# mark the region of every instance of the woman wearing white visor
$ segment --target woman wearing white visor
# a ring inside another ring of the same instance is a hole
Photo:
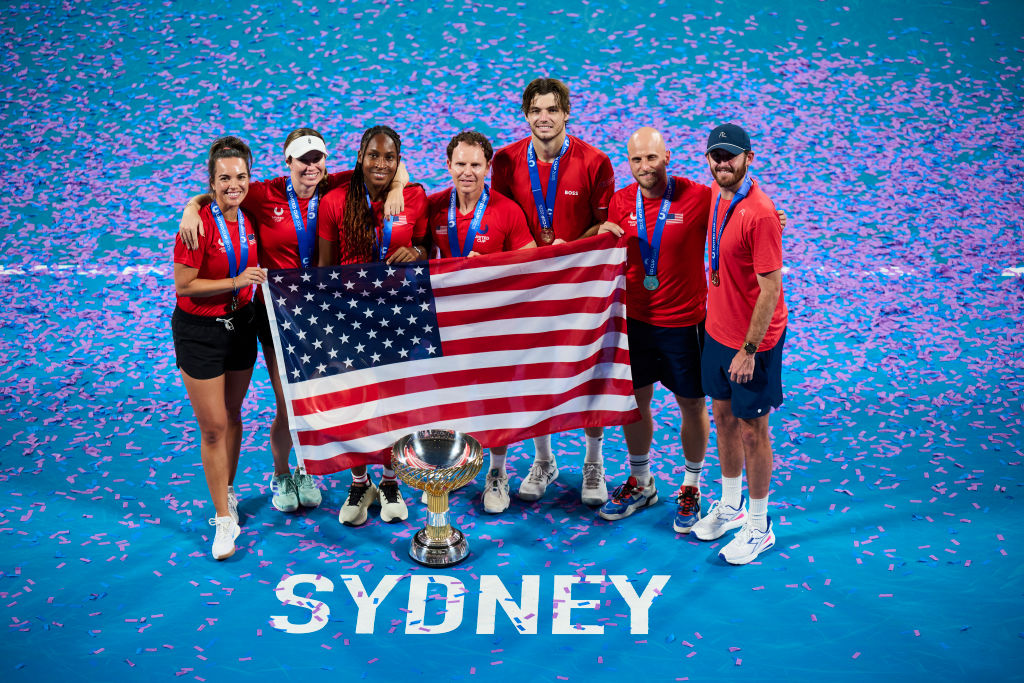
[[[349,183],[352,170],[326,174],[327,148],[322,135],[312,128],[299,128],[289,133],[284,142],[284,155],[289,175],[269,180],[251,182],[241,209],[258,224],[257,237],[260,266],[269,270],[316,267],[317,221],[320,199],[329,190]],[[300,461],[294,475],[290,471],[289,454],[293,444],[287,422],[287,412],[265,306],[260,291],[256,305],[258,334],[276,399],[276,414],[270,427],[270,445],[274,466],[271,488],[273,507],[283,512],[292,512],[300,506],[315,507],[321,503],[321,493],[313,477],[306,473]],[[210,201],[208,193],[191,197],[185,205],[179,228],[180,238],[190,249],[195,247],[204,230],[199,218],[199,210]],[[403,164],[395,178],[384,210],[390,215],[398,215],[403,209],[403,189],[409,179]],[[238,505],[233,487],[229,485],[229,498],[232,506]]]

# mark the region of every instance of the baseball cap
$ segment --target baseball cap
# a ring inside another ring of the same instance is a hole
[[[734,154],[738,154],[751,150],[750,139],[748,135],[740,126],[733,124],[722,124],[715,128],[711,133],[708,139],[707,153],[715,149],[723,149]]]
[[[318,137],[311,135],[303,135],[290,143],[285,151],[285,159],[292,158],[297,159],[312,151],[318,151],[322,153],[326,156],[327,152],[324,141]]]

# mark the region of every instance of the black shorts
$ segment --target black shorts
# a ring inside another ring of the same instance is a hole
[[[742,385],[729,380],[728,370],[733,359],[739,350],[730,348],[707,336],[702,361],[704,389],[712,399],[731,401],[731,410],[734,416],[741,419],[753,419],[768,415],[773,407],[779,407],[783,401],[783,391],[781,378],[782,356],[786,332],[784,329],[781,337],[772,349],[756,352],[753,379]]]
[[[648,386],[658,381],[675,394],[685,398],[704,398],[701,375],[701,357],[705,334],[703,322],[686,327],[663,327],[628,318],[627,331],[634,390]]]
[[[261,299],[257,297],[252,304],[255,310],[255,324],[257,337],[261,346],[265,349],[269,348],[273,350],[273,338],[268,317],[266,306]]]
[[[211,379],[223,375],[228,371],[240,371],[250,369],[254,366],[257,354],[256,341],[255,308],[251,303],[233,313],[217,318],[190,314],[176,307],[173,314],[171,323],[177,366],[194,379]]]

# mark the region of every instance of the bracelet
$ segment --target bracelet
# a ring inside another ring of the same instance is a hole
[[[233,276],[231,280],[232,282],[232,289],[233,291],[237,289],[237,288],[235,285],[235,279]]]

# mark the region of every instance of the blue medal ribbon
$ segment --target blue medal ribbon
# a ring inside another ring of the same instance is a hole
[[[295,227],[301,264],[303,268],[310,268],[317,223],[319,195],[315,190],[309,201],[307,208],[307,219],[304,224],[299,208],[298,199],[289,177],[286,182],[286,193],[294,227]]]
[[[210,204],[212,213],[224,247],[229,266],[229,275],[233,280],[247,266],[248,258],[248,242],[245,227],[244,216],[240,208],[238,211],[238,219],[237,223],[240,249],[240,259],[236,262],[233,244],[226,225],[226,221],[217,203],[215,201]],[[233,289],[233,296],[237,299],[239,289]]]
[[[746,197],[752,187],[752,178],[748,173],[742,183],[740,188],[734,195],[726,212],[720,229],[718,228],[717,217],[721,194],[717,196],[714,209],[711,234],[710,267],[713,275],[717,277],[719,266],[719,250],[721,237],[733,211],[740,201]]]
[[[660,245],[664,228],[674,194],[675,184],[675,177],[669,176],[667,187],[663,195],[652,239],[648,239],[643,195],[638,184],[636,195],[636,216],[641,255],[646,275],[644,282],[645,288],[652,291],[658,288],[657,269],[660,252]]]
[[[554,208],[557,197],[557,185],[559,173],[559,164],[560,160],[567,150],[570,144],[570,136],[566,135],[558,156],[552,164],[547,189],[546,197],[542,194],[537,159],[532,141],[528,144],[527,161],[531,185],[531,190],[542,230],[553,230],[553,222]]]
[[[385,261],[390,246],[393,228],[394,217],[386,216],[383,221],[383,225],[381,231],[381,236],[379,241],[377,235],[376,222],[374,232],[374,252],[379,255],[379,261]],[[373,205],[368,191],[366,191],[366,200],[372,214],[373,212]]]
[[[463,248],[459,249],[457,229],[457,219],[456,208],[457,196],[454,187],[451,191],[447,225],[448,229],[448,239],[451,252],[454,256],[462,257],[467,255],[470,251],[481,226],[483,218],[489,199],[489,187],[485,183],[482,195],[478,200],[475,208],[471,224],[467,231]]]

